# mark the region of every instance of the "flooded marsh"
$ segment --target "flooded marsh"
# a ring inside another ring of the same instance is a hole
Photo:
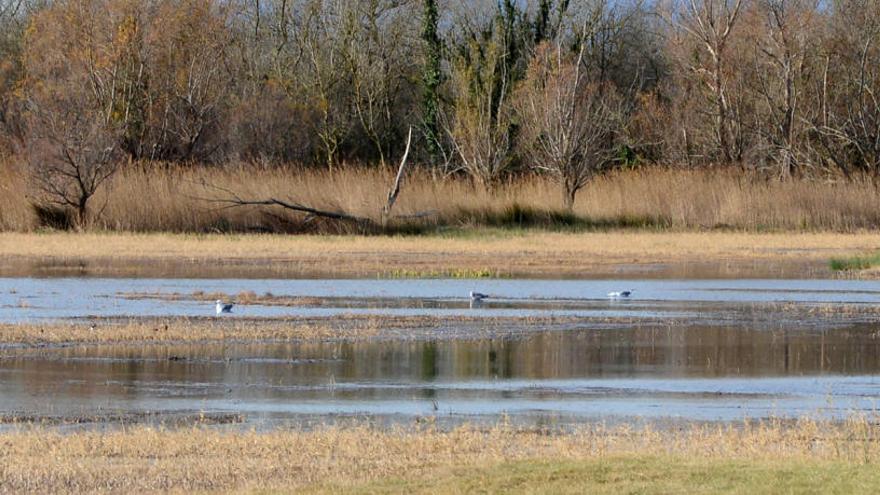
[[[216,424],[258,429],[338,423],[361,419],[385,425],[408,424],[429,417],[444,428],[469,423],[493,425],[501,416],[523,426],[548,425],[563,427],[603,421],[737,421],[746,418],[845,418],[852,414],[874,414],[880,394],[880,328],[877,324],[880,289],[874,282],[851,280],[337,280],[0,278],[0,397],[0,421],[6,425],[46,421],[51,424],[176,423],[197,417],[240,418]],[[213,298],[236,303],[231,315],[215,316]],[[475,287],[491,296],[477,305],[466,296]],[[623,288],[634,291],[632,297],[608,299],[607,292]]]

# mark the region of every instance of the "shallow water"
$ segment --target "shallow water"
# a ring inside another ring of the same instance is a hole
[[[445,424],[498,421],[502,416],[529,425],[644,419],[731,421],[747,418],[818,416],[840,418],[853,412],[874,413],[880,393],[880,326],[869,311],[845,318],[811,316],[809,312],[778,313],[778,303],[806,306],[851,304],[866,308],[880,301],[880,283],[845,280],[643,280],[626,281],[464,280],[340,280],[60,279],[0,278],[0,322],[32,322],[102,317],[212,316],[213,304],[191,300],[192,292],[236,294],[246,291],[277,296],[310,298],[300,306],[238,305],[229,318],[295,316],[330,318],[347,314],[429,315],[446,317],[458,327],[448,334],[401,340],[388,339],[348,342],[114,346],[80,346],[44,349],[0,349],[0,415],[56,419],[136,417],[158,422],[181,415],[242,415],[248,427],[334,422],[358,417],[388,423],[407,423],[428,415]],[[567,323],[526,324],[528,332],[476,332],[481,317],[567,316]],[[492,294],[488,303],[472,308],[466,295],[471,289]],[[631,300],[608,300],[607,291],[634,289]],[[595,326],[592,318],[610,319],[615,325]],[[478,317],[458,324],[455,316]]]
[[[433,315],[438,316],[519,317],[536,316],[677,318],[692,316],[718,305],[792,302],[797,303],[880,304],[880,284],[872,281],[838,280],[588,280],[570,281],[547,280],[296,280],[200,279],[0,278],[0,322],[21,322],[84,317],[211,316],[214,311],[213,303],[197,302],[190,297],[195,291],[226,293],[233,302],[236,294],[247,291],[260,295],[321,298],[321,304],[290,307],[263,305],[237,305],[234,315],[252,317],[307,316],[333,316],[343,314],[385,314],[403,316]],[[492,295],[485,304],[472,307],[467,296],[472,289]],[[633,298],[620,300],[607,299],[607,292],[633,289]],[[175,294],[188,296],[178,300],[162,299]]]
[[[818,416],[839,418],[855,412],[874,413],[880,393],[880,345],[877,326],[864,324],[830,331],[775,330],[701,326],[540,332],[526,337],[471,340],[373,341],[311,343],[208,345],[93,346],[9,352],[0,358],[0,415],[35,414],[45,417],[77,418],[136,413],[170,417],[181,413],[241,414],[249,426],[266,427],[289,423],[328,422],[355,417],[390,422],[407,422],[430,415],[445,423],[478,422],[493,423],[503,416],[524,424],[564,424],[625,418],[733,421],[748,418]]]

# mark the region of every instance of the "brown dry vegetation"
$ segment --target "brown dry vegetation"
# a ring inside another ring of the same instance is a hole
[[[128,344],[155,342],[192,342],[270,340],[302,340],[345,337],[350,338],[373,336],[380,332],[382,325],[389,326],[392,322],[369,318],[340,318],[335,325],[311,321],[260,320],[257,324],[252,320],[229,319],[225,320],[180,318],[167,320],[141,321],[123,323],[105,322],[98,320],[79,323],[35,325],[0,325],[0,343],[23,345],[29,347],[77,343]]]
[[[521,430],[503,424],[484,430],[465,427],[444,433],[429,426],[379,430],[367,427],[326,427],[314,431],[226,432],[203,428],[165,430],[139,427],[119,431],[63,433],[40,427],[0,433],[0,492],[22,491],[64,493],[83,492],[206,491],[210,492],[282,490],[339,491],[403,491],[402,487],[371,488],[363,483],[394,479],[412,482],[448,475],[451,469],[461,470],[474,481],[493,484],[492,471],[518,460],[519,485],[508,486],[519,491],[543,491],[548,480],[564,489],[566,476],[547,478],[541,469],[533,480],[527,473],[541,466],[602,463],[604,475],[600,479],[568,480],[568,491],[587,482],[608,488],[627,479],[631,467],[655,466],[653,478],[641,480],[642,489],[663,487],[669,481],[685,482],[681,489],[699,482],[693,475],[716,482],[727,481],[728,491],[736,480],[722,468],[732,462],[745,470],[770,469],[770,478],[741,480],[765,489],[785,486],[786,480],[773,476],[773,468],[794,466],[805,484],[811,478],[815,489],[838,484],[833,473],[853,469],[861,483],[849,490],[868,491],[864,476],[874,471],[873,464],[880,461],[880,445],[875,418],[854,417],[840,424],[803,419],[793,423],[770,421],[728,425],[684,425],[672,428],[583,426],[566,433]],[[455,485],[422,486],[421,491],[456,492]],[[817,472],[831,471],[824,483],[809,477]],[[677,479],[675,466],[686,466],[684,480]]]
[[[222,292],[213,292],[195,291],[189,294],[174,292],[136,292],[119,294],[124,298],[134,300],[151,299],[169,301],[189,300],[212,303],[217,300],[233,301],[237,305],[289,306],[287,307],[320,306],[336,302],[339,298],[326,298],[306,296],[277,296],[271,293],[258,294],[252,291],[241,291],[235,294],[229,294]]]
[[[540,227],[582,230],[633,227],[666,230],[712,229],[813,231],[822,230],[849,232],[880,227],[880,195],[871,180],[836,182],[810,181],[768,181],[736,173],[705,170],[648,169],[615,173],[592,181],[578,197],[571,215],[563,210],[558,186],[534,175],[508,181],[492,191],[483,189],[464,179],[433,179],[428,173],[416,172],[406,183],[393,213],[402,216],[431,213],[423,218],[397,218],[392,227],[406,231],[453,227],[493,226],[504,227]],[[146,232],[225,232],[270,231],[293,232],[360,232],[358,226],[325,220],[306,220],[304,215],[271,208],[228,208],[209,201],[230,196],[219,188],[233,190],[245,198],[260,199],[274,197],[328,210],[341,211],[379,221],[385,194],[393,179],[392,171],[358,167],[338,168],[335,172],[295,168],[261,170],[250,167],[184,168],[153,166],[148,171],[134,166],[121,172],[93,198],[94,229]],[[18,167],[1,167],[0,184],[0,230],[30,231],[52,222],[36,214],[26,178]]]
[[[456,338],[477,339],[531,336],[537,331],[569,329],[576,324],[583,328],[618,328],[622,326],[650,329],[658,328],[658,322],[650,318],[605,316],[583,317],[538,316],[521,317],[431,316],[341,315],[330,317],[248,318],[244,317],[224,318],[207,317],[122,320],[113,319],[87,318],[68,323],[24,324],[0,324],[0,350],[13,355],[20,350],[75,345],[169,344],[282,341],[312,342],[334,340],[402,339],[406,340]],[[789,303],[769,304],[761,313],[733,314],[732,318],[742,318],[753,324],[777,322],[781,319],[792,319],[813,325],[873,321],[880,312],[880,307],[861,304],[829,304],[809,305]],[[317,306],[328,303],[326,299],[307,300],[257,296],[251,300],[235,300],[237,304],[302,305]],[[686,324],[688,320],[666,319],[659,328]],[[205,312],[209,315],[213,310],[213,299],[206,299]],[[152,294],[131,294],[133,298],[169,296]],[[872,338],[880,338],[880,329],[872,333]],[[212,294],[208,297],[228,298],[222,294]],[[171,295],[170,298],[189,297],[182,295]],[[460,329],[461,333],[451,332],[450,328]]]
[[[499,275],[584,276],[642,272],[646,276],[660,263],[688,268],[713,263],[720,269],[711,276],[778,276],[787,272],[806,277],[821,269],[827,275],[829,258],[870,252],[880,245],[880,233],[771,233],[618,231],[577,233],[488,231],[477,235],[460,233],[425,236],[353,236],[211,235],[92,233],[0,233],[0,266],[5,274],[28,274],[37,267],[79,270],[98,275],[147,275],[180,276],[181,272],[197,276],[241,276],[264,269],[263,276],[394,276],[395,270],[402,276],[438,273],[482,273]]]
[[[863,0],[770,2],[753,0],[696,0],[689,2],[614,1],[456,2],[378,0],[337,2],[213,0],[93,0],[63,1],[13,0],[0,3],[0,153],[26,165],[0,163],[9,188],[1,226],[23,231],[45,224],[143,231],[352,231],[351,226],[251,211],[219,212],[195,198],[214,192],[192,184],[204,177],[247,195],[284,194],[310,205],[371,217],[370,231],[378,231],[379,206],[390,181],[389,173],[346,169],[346,163],[388,166],[405,156],[449,180],[416,176],[396,213],[437,212],[417,220],[390,222],[392,231],[476,224],[768,229],[848,230],[878,227],[875,180],[880,176],[880,149],[877,138],[879,75],[864,69],[880,65],[880,51],[873,42],[880,8]],[[24,201],[21,173],[29,177],[35,197]],[[556,205],[570,203],[583,185],[574,214]],[[69,210],[67,223],[50,210],[60,205]],[[667,171],[669,164],[699,171]],[[43,211],[29,214],[31,199]]]
[[[208,343],[213,342],[282,341],[317,341],[331,339],[347,339],[387,338],[408,339],[437,337],[437,330],[464,325],[468,330],[468,337],[474,339],[517,334],[537,326],[547,326],[571,321],[571,319],[556,317],[505,317],[493,318],[460,316],[449,318],[425,316],[393,317],[378,315],[342,315],[329,318],[217,318],[213,317],[193,318],[141,319],[131,321],[88,319],[65,324],[53,323],[41,324],[0,324],[0,350],[7,344],[14,354],[16,348],[32,348],[76,344]],[[630,318],[594,318],[593,323],[632,323]],[[205,304],[205,312],[209,314],[213,311],[213,304]]]

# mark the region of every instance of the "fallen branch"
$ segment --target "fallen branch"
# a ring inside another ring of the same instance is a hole
[[[370,218],[354,216],[344,212],[323,210],[311,207],[294,202],[271,198],[260,200],[254,200],[244,199],[231,190],[214,185],[204,184],[206,186],[223,192],[229,195],[229,198],[211,199],[201,198],[211,203],[222,204],[229,208],[248,206],[278,206],[290,210],[308,214],[314,216],[354,222],[366,226],[375,226],[375,224]]]
[[[279,206],[291,210],[306,213],[317,216],[340,220],[344,220],[367,224],[373,224],[372,220],[367,218],[354,216],[343,212],[336,212],[317,209],[303,205],[272,198],[264,200],[242,200],[238,199],[216,200],[214,202],[222,202],[230,204],[232,206],[249,206],[253,205],[262,206]]]
[[[307,218],[320,217],[356,223],[363,227],[372,228],[381,227],[369,218],[356,216],[340,211],[334,211],[322,210],[294,202],[273,198],[259,200],[245,199],[241,197],[232,190],[214,185],[210,185],[203,182],[204,186],[221,191],[229,196],[227,198],[215,199],[200,198],[211,203],[222,204],[229,208],[247,206],[278,206],[285,209],[308,214]],[[400,192],[405,172],[412,141],[412,128],[410,126],[405,150],[394,182],[388,193],[386,202],[382,211],[382,227],[384,227]],[[398,218],[417,218],[434,214],[434,212],[424,212],[406,217],[402,216]]]

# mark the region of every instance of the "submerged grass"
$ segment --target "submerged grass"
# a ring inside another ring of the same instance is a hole
[[[870,255],[854,256],[843,258],[833,258],[830,262],[830,268],[835,271],[855,271],[866,270],[878,267],[880,267],[880,252]]]
[[[379,278],[392,279],[486,279],[511,278],[511,274],[505,274],[498,271],[487,268],[452,268],[454,269],[436,270],[424,270],[396,269],[379,274]]]
[[[208,309],[214,301],[232,302],[237,305],[254,305],[298,307],[309,306],[320,306],[336,300],[336,298],[326,298],[306,296],[277,296],[269,292],[258,294],[253,291],[241,291],[236,294],[228,294],[224,292],[206,292],[198,290],[189,294],[174,292],[132,292],[118,293],[120,297],[131,300],[150,300],[179,301],[184,300],[205,302]]]
[[[880,454],[876,418],[856,416],[839,423],[802,419],[792,422],[773,420],[720,425],[694,424],[661,427],[587,425],[567,431],[525,430],[503,424],[483,430],[465,426],[449,431],[436,430],[429,419],[421,426],[380,429],[366,426],[322,427],[310,431],[278,430],[263,432],[204,428],[159,429],[147,427],[65,433],[43,427],[25,427],[0,434],[0,492],[141,492],[148,491],[259,492],[285,490],[326,493],[432,493],[493,492],[582,493],[586,491],[663,493],[696,490],[701,493],[773,493],[805,490],[820,493],[872,493],[880,480],[876,467]]]

